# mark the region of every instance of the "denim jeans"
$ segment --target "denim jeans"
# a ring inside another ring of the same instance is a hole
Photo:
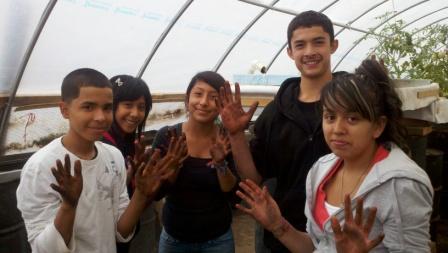
[[[159,249],[159,253],[235,253],[235,248],[232,230],[230,229],[222,235],[214,239],[204,242],[199,243],[195,243],[183,242],[176,239],[171,236],[163,229],[160,236]]]

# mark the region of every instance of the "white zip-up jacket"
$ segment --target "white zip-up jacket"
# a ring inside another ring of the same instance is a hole
[[[354,213],[356,200],[362,196],[364,200],[364,208],[373,207],[377,208],[376,218],[370,235],[371,239],[384,232],[385,237],[381,244],[374,248],[371,252],[430,252],[430,236],[429,232],[432,209],[433,188],[427,174],[399,148],[395,144],[391,144],[389,156],[375,164],[364,179],[352,201],[352,208]],[[312,239],[316,249],[315,252],[336,252],[333,232],[330,219],[325,220],[322,231],[314,219],[313,214],[318,186],[339,159],[335,154],[330,154],[321,158],[314,164],[307,177],[306,191],[307,197],[305,209],[305,213],[308,219],[307,230]],[[334,214],[340,222],[344,220],[344,211],[343,207]]]

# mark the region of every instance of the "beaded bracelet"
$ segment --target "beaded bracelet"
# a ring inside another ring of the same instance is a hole
[[[271,231],[273,235],[277,238],[279,238],[289,231],[289,230],[291,226],[287,220],[282,217],[281,220],[281,224],[276,228]]]
[[[228,164],[226,160],[224,160],[218,164],[216,164],[212,163],[210,167],[213,168],[214,168],[219,172],[225,174],[226,172],[227,167],[228,169]]]

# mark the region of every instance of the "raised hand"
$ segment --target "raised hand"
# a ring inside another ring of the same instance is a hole
[[[247,126],[255,111],[258,105],[258,101],[252,104],[247,112],[244,112],[242,107],[241,100],[240,88],[238,83],[235,84],[235,98],[233,97],[229,82],[226,81],[224,85],[220,89],[220,99],[215,101],[217,106],[224,126],[228,131],[230,135],[237,133],[244,130]]]
[[[265,228],[270,231],[273,231],[281,225],[283,219],[279,208],[274,199],[270,195],[265,186],[262,189],[251,180],[247,179],[239,183],[240,187],[244,190],[244,193],[238,190],[236,194],[247,203],[248,207],[243,207],[245,206],[236,203],[236,207],[242,211],[250,215],[256,220]]]
[[[184,161],[188,156],[188,150],[186,141],[186,137],[184,133],[179,137],[177,135],[175,131],[171,129],[170,134],[170,143],[167,150],[165,157],[168,157],[170,160],[169,166],[173,173],[172,173],[166,178],[169,183],[174,183],[177,177],[179,170],[182,166]]]
[[[127,171],[126,183],[129,184],[134,176],[137,168],[140,165],[147,162],[151,156],[151,150],[148,146],[144,146],[143,143],[144,135],[141,135],[140,137],[135,140],[134,141],[134,155],[133,157],[129,156],[126,157],[127,164],[126,168],[127,167],[126,173]]]
[[[81,163],[78,159],[74,163],[74,174],[75,175],[71,176],[71,167],[70,158],[68,154],[66,154],[64,160],[65,160],[63,165],[59,158],[56,162],[56,168],[54,167],[51,168],[52,173],[56,180],[58,184],[50,184],[51,188],[56,191],[60,194],[64,202],[73,208],[77,208],[78,201],[82,191],[83,185],[83,180],[81,170]]]
[[[344,201],[344,205],[345,221],[342,229],[336,217],[331,217],[331,223],[334,233],[337,252],[342,253],[364,253],[368,252],[379,244],[380,244],[384,237],[384,233],[371,240],[368,237],[374,223],[376,212],[376,208],[370,208],[365,224],[363,221],[363,202],[362,198],[358,199],[356,209],[356,214],[354,220],[352,216],[350,195],[346,195]]]
[[[229,153],[231,149],[230,146],[230,141],[227,135],[224,130],[225,129],[220,129],[218,136],[218,138],[213,138],[212,141],[212,145],[210,149],[210,154],[213,160],[209,163],[211,164],[221,164]]]
[[[140,191],[143,195],[149,198],[153,198],[160,186],[161,182],[166,171],[163,167],[164,164],[160,158],[160,150],[156,149],[152,154],[148,162],[139,164],[139,165],[136,171],[135,176],[136,189]]]

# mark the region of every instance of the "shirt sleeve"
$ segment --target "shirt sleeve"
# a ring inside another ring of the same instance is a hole
[[[272,106],[272,101],[263,111],[259,116],[255,122],[254,127],[254,132],[253,137],[250,141],[250,148],[254,163],[258,172],[262,177],[264,179],[274,177],[274,175],[268,171],[268,163],[266,153],[266,148],[268,144],[267,142],[266,144],[268,132],[269,131],[268,126],[270,119],[270,110],[269,106]]]
[[[28,240],[31,246],[33,252],[39,253],[54,252],[73,252],[75,248],[74,232],[72,232],[72,237],[68,246],[66,245],[62,236],[56,228],[54,224],[54,220],[61,204],[62,200],[58,193],[50,187],[50,183],[56,183],[54,178],[51,173],[51,168],[47,168],[40,165],[40,163],[29,162],[24,167],[22,171],[21,180],[17,190],[17,205],[22,214],[28,235]]]
[[[120,171],[119,174],[119,179],[118,184],[116,188],[117,189],[118,203],[118,218],[115,223],[116,231],[115,235],[118,242],[127,242],[131,240],[133,236],[135,231],[135,226],[133,231],[127,237],[123,237],[118,231],[118,223],[119,219],[128,207],[129,203],[129,196],[127,191],[126,178],[127,174],[126,173],[126,168],[125,164],[124,159],[121,154],[117,148],[117,152],[115,155],[118,167]]]
[[[394,215],[391,215],[386,219],[383,227],[385,236],[383,242],[390,252],[430,252],[429,241],[430,243],[430,221],[432,210],[432,193],[428,187],[423,184],[413,180],[405,179],[393,180],[393,191],[396,201],[393,208]]]

